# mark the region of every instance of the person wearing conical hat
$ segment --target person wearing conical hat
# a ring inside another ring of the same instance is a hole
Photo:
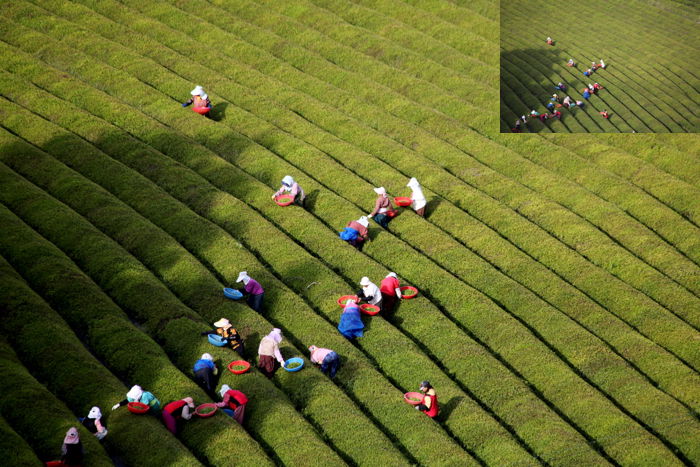
[[[311,362],[316,364],[321,365],[320,369],[323,373],[328,375],[331,379],[335,377],[340,365],[340,358],[337,353],[330,349],[318,347],[312,344],[309,348]]]
[[[280,328],[274,328],[271,332],[260,341],[258,352],[259,358],[258,363],[258,367],[260,370],[266,377],[271,378],[280,366],[284,367],[285,361],[282,356],[279,347],[279,345],[283,338]]]
[[[169,431],[174,434],[177,435],[181,428],[182,420],[190,420],[194,411],[195,405],[192,397],[187,397],[182,399],[171,402],[167,404],[163,407],[162,416],[163,421]]]
[[[140,402],[149,406],[149,412],[153,413],[158,411],[162,408],[160,402],[150,391],[144,391],[139,385],[135,385],[126,393],[126,398],[113,406],[111,410],[115,410],[121,406],[126,405],[130,402]]]
[[[242,338],[238,332],[226,318],[222,318],[213,324],[216,329],[202,332],[200,335],[217,334],[226,340],[230,348],[238,353],[242,358],[244,353],[244,344]]]
[[[420,410],[431,418],[433,418],[437,416],[439,412],[438,402],[436,393],[429,381],[423,381],[420,386],[419,389],[424,395],[423,399],[421,403],[415,406],[416,410]]]
[[[381,227],[386,228],[389,221],[396,215],[396,211],[389,197],[388,196],[384,187],[374,188],[374,193],[378,194],[373,211],[366,217],[373,218]]]
[[[246,296],[246,300],[249,306],[258,313],[262,313],[262,306],[264,294],[264,290],[260,284],[256,280],[251,278],[246,271],[240,272],[236,282],[245,284],[243,288],[238,290]]]
[[[350,221],[344,229],[339,235],[341,239],[346,241],[351,245],[361,251],[365,241],[369,239],[368,231],[369,219],[365,215],[356,220]]]
[[[85,426],[87,430],[94,434],[98,440],[101,440],[107,435],[108,431],[105,426],[101,422],[102,415],[100,408],[95,406],[96,407],[92,407],[88,415],[82,421],[83,426]]]
[[[218,372],[216,365],[212,356],[208,353],[204,353],[199,360],[196,361],[193,367],[193,371],[195,376],[195,381],[206,390],[207,394],[213,396],[216,385],[215,378]]]
[[[294,203],[295,203],[303,207],[305,206],[305,200],[306,196],[303,190],[294,179],[294,178],[287,174],[282,180],[282,184],[279,190],[272,195],[272,199],[274,199],[278,196],[283,194],[288,193],[294,197]]]
[[[248,402],[248,399],[246,395],[240,391],[232,389],[225,383],[220,389],[219,393],[222,399],[221,402],[216,403],[217,407],[222,408],[225,413],[234,418],[239,424],[243,424],[245,408]]]
[[[182,104],[182,107],[186,107],[193,104],[193,110],[207,117],[207,118],[211,118],[211,110],[212,106],[207,94],[205,92],[201,86],[197,85],[191,92],[191,96],[192,96],[189,100]]]

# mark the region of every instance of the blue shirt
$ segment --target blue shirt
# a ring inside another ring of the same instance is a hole
[[[212,369],[212,371],[215,367],[215,363],[211,361],[206,359],[200,359],[194,364],[193,371],[197,371],[206,368]]]

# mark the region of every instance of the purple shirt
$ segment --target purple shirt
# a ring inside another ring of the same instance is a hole
[[[253,295],[258,295],[264,293],[264,291],[261,285],[255,280],[251,278],[248,282],[244,287],[245,291]]]

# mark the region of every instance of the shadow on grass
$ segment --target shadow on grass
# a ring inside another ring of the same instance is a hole
[[[462,396],[454,396],[445,404],[439,406],[439,410],[438,421],[445,422],[449,417],[450,413],[466,398]]]

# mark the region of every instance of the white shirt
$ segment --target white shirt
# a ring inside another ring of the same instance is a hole
[[[382,299],[380,290],[378,286],[370,281],[370,284],[366,286],[363,286],[363,291],[366,297],[372,296],[373,297],[368,303],[373,305],[377,305]]]

